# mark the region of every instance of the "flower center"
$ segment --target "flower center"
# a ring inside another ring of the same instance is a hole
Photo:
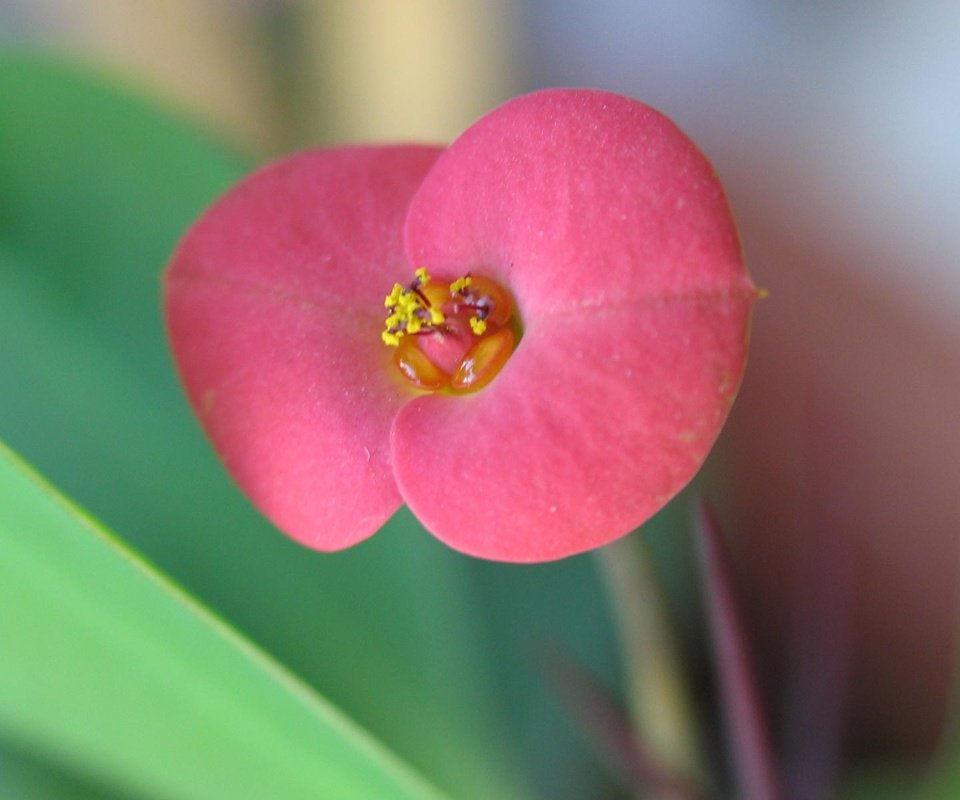
[[[450,284],[432,280],[425,268],[418,268],[413,283],[405,287],[396,283],[384,303],[388,310],[382,339],[387,346],[395,347],[394,363],[405,378],[420,389],[461,394],[477,390],[492,380],[512,353],[516,338],[517,327],[510,298],[506,291],[494,281],[483,276],[467,274]]]

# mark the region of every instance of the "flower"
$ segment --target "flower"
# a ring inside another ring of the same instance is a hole
[[[302,153],[263,168],[229,191],[188,231],[165,274],[166,316],[173,352],[190,401],[229,471],[259,509],[284,532],[308,546],[327,551],[346,548],[373,534],[404,502],[435,536],[466,554],[523,563],[556,559],[604,545],[646,521],[691,479],[713,444],[740,384],[755,290],[743,267],[740,245],[725,196],[709,163],[669,119],[634,100],[601,91],[555,89],[516,98],[482,118],[446,149],[421,146],[348,147]],[[466,351],[497,333],[511,343],[482,388],[451,389],[451,375],[464,364]],[[493,322],[476,310],[496,294],[510,315]],[[468,279],[480,280],[486,301],[458,302]],[[432,364],[440,387],[416,386],[418,368],[429,374]],[[406,338],[415,365],[404,372],[399,344]]]

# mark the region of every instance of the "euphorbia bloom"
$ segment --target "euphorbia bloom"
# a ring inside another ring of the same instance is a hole
[[[462,552],[505,561],[544,561],[582,552],[622,536],[650,517],[692,478],[716,438],[741,381],[754,288],[743,267],[740,246],[721,186],[705,158],[668,118],[632,99],[598,91],[548,90],[515,99],[485,116],[447,148],[418,146],[352,147],[303,153],[263,168],[230,191],[189,230],[166,275],[167,318],[173,349],[191,402],[229,471],[264,514],[295,539],[320,550],[344,549],[372,535],[404,502],[430,532]]]

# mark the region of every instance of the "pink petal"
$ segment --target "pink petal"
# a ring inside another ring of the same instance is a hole
[[[597,91],[560,89],[537,92],[506,103],[469,128],[439,159],[412,202],[407,223],[406,242],[411,263],[428,265],[439,274],[461,275],[468,269],[500,280],[514,292],[526,324],[540,314],[561,313],[623,301],[680,294],[753,290],[744,271],[738,237],[720,184],[707,160],[668,118],[630,98]]]
[[[391,471],[388,441],[391,419],[411,394],[394,376],[390,351],[379,341],[384,319],[383,298],[395,281],[408,281],[410,273],[401,245],[402,224],[410,198],[440,151],[433,148],[400,147],[346,149],[303,154],[262,169],[229,192],[186,234],[165,276],[167,323],[176,360],[191,403],[234,478],[266,516],[292,537],[317,549],[334,550],[352,545],[374,533],[401,504]]]
[[[440,157],[412,202],[406,233],[411,260],[445,274],[482,273],[504,281],[514,294],[523,317],[524,336],[511,360],[490,386],[472,397],[422,397],[400,410],[391,435],[395,473],[402,496],[426,527],[453,547],[473,555],[508,561],[540,561],[564,557],[605,544],[639,526],[688,482],[703,461],[721,427],[741,379],[754,290],[742,266],[738,241],[722,190],[706,160],[669,120],[632,100],[597,92],[553,90],[514,100],[480,121]]]
[[[629,532],[663,506],[694,475],[712,445],[734,396],[744,358],[749,299],[732,295],[605,308],[588,317],[554,317],[530,326],[519,349],[487,389],[466,397],[424,396],[401,408],[393,429],[394,470],[404,501],[429,530],[456,549],[485,558],[509,561],[546,561],[600,546]]]

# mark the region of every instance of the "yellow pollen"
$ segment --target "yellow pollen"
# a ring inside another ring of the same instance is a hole
[[[385,329],[380,336],[387,346],[399,347],[400,339],[405,335],[431,331],[444,324],[445,316],[442,310],[431,303],[427,296],[432,290],[426,288],[431,279],[425,267],[415,270],[415,280],[408,288],[396,283],[391,292],[385,299],[384,305],[389,311],[385,321]]]
[[[394,284],[391,294],[386,297],[384,303],[385,307],[390,308],[394,307],[399,301],[401,295],[405,288],[399,284]]]
[[[461,293],[472,284],[472,277],[468,275],[457,279],[450,286],[449,290],[451,295]]]
[[[397,283],[385,300],[387,312],[381,338],[385,344],[394,348],[393,363],[403,377],[419,390],[455,394],[464,394],[478,390],[493,380],[512,352],[520,329],[514,319],[512,300],[504,288],[490,278],[469,273],[453,281],[433,281],[424,266],[414,271],[414,280],[406,286]]]

